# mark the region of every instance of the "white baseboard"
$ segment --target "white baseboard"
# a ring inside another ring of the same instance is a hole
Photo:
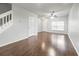
[[[17,42],[21,40],[23,40],[23,38],[15,41],[9,42],[8,42],[4,44],[1,44],[0,47],[2,47],[13,43]]]
[[[6,44],[1,44],[0,47],[2,47],[13,43],[18,42],[25,39],[29,38],[30,36],[26,37],[24,37],[14,41],[5,43]]]
[[[78,55],[79,57],[79,55],[78,51],[73,42],[71,38],[70,37],[69,33],[68,32],[68,36],[75,50]]]
[[[4,44],[0,45],[0,47],[6,46],[6,45],[14,43],[22,40],[26,38],[31,37],[29,36],[27,37],[21,38],[18,40],[10,42],[8,42]],[[69,35],[68,33],[68,36],[74,48],[78,55],[79,57],[79,54],[74,44]],[[47,32],[47,31],[46,30],[46,32]]]
[[[42,31],[40,32],[44,32],[55,33],[64,34],[68,34],[66,32],[62,32],[50,31]]]

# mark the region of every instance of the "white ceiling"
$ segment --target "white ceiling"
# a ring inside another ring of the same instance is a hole
[[[41,16],[43,16],[49,13],[50,13],[51,10],[54,10],[56,12],[54,13],[60,16],[66,15],[70,14],[69,13],[70,8],[72,7],[72,3],[18,3],[15,5],[18,5],[28,10],[37,14]]]

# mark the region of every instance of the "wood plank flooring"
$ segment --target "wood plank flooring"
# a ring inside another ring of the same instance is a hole
[[[64,34],[58,34],[46,32],[40,32],[40,34],[39,32],[37,36],[32,36],[26,39],[22,40],[18,42],[13,43],[3,47],[0,47],[0,56],[77,56],[77,54],[72,44],[71,43],[70,38],[69,40],[68,35]]]

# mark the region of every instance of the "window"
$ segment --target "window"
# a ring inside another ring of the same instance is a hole
[[[2,23],[2,18],[0,18],[0,26],[2,26],[3,22]]]
[[[0,15],[0,33],[1,33],[11,26],[13,24],[12,15],[12,11],[8,11],[8,12],[1,14]]]
[[[7,22],[9,22],[9,15],[7,15]]]
[[[11,21],[12,18],[12,14],[9,15]]]
[[[64,21],[53,21],[52,24],[52,30],[62,30],[60,31],[64,30]]]
[[[6,15],[4,18],[4,24],[6,24]]]

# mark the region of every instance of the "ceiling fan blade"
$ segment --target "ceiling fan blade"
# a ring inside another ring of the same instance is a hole
[[[53,16],[56,18],[59,16],[55,15]]]

